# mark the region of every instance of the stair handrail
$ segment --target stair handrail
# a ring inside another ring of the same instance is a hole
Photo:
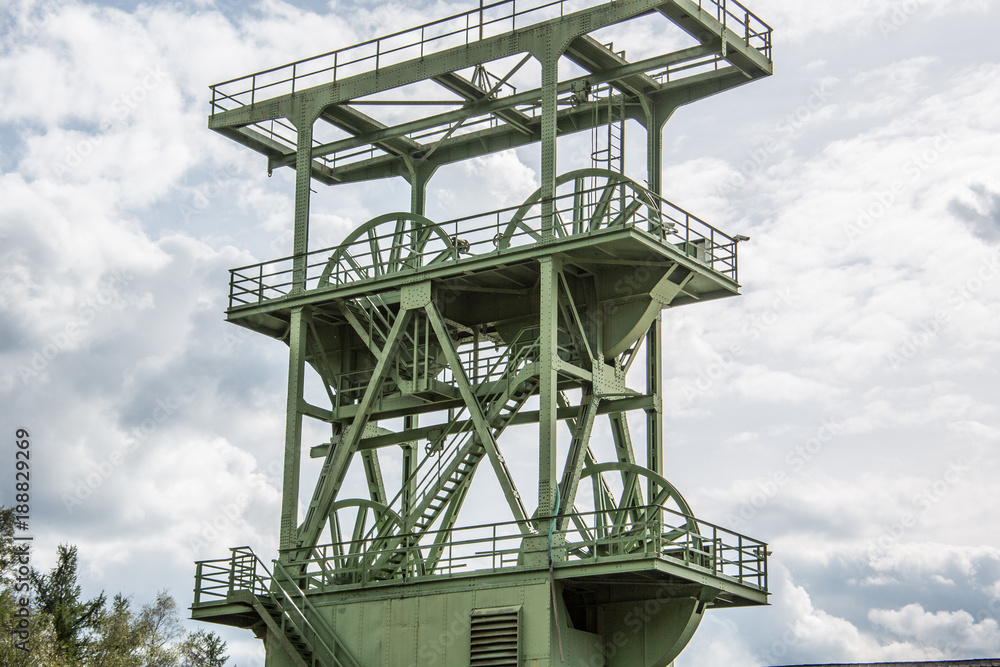
[[[525,332],[535,327],[530,325],[522,328],[507,346],[504,354],[498,356],[494,362],[485,373],[484,377],[490,377],[499,365],[510,356],[511,352]],[[446,454],[451,455],[467,442],[468,438],[473,434],[469,430],[464,437],[453,439],[447,447],[442,449],[441,458]],[[425,475],[419,479],[415,491],[415,497],[423,497],[427,490],[430,480],[434,479],[433,471],[428,471]],[[444,434],[449,433],[454,424],[463,416],[466,408],[462,408],[449,423],[443,426]],[[402,489],[386,504],[390,507],[394,507],[402,498],[403,491]],[[431,457],[425,457],[418,465],[413,474],[418,475],[423,467],[430,461]],[[494,398],[498,391],[487,395],[487,399]],[[365,537],[366,540],[372,537],[371,532],[374,526]],[[516,363],[515,359],[512,363]]]
[[[308,642],[307,629],[322,646],[331,660],[338,666],[361,667],[357,661],[305,594],[280,562],[274,561],[275,573],[280,572],[287,586],[283,585],[282,580],[274,576],[264,563],[250,548],[245,546],[232,548],[234,569],[237,555],[252,558],[253,566],[250,573],[253,580],[250,592],[255,595],[265,594],[284,614],[303,639]],[[276,596],[272,588],[267,585],[269,581],[275,584],[284,595],[284,601]],[[306,613],[296,602],[295,596],[301,600],[301,606],[312,614],[316,622],[310,621]],[[268,577],[265,578],[256,572],[258,565]],[[342,661],[338,656],[337,649],[347,658],[347,662]],[[300,620],[296,623],[296,618],[290,614],[288,604]],[[332,649],[327,641],[329,637],[337,647]]]
[[[505,353],[498,356],[494,362],[487,370],[483,377],[489,378],[503,361],[508,358],[507,369],[515,368],[523,356],[522,352],[532,346],[525,346],[517,347],[518,342],[526,332],[535,327],[529,324],[521,329],[507,346]],[[449,454],[453,453],[466,444],[469,438],[473,437],[475,431],[467,431],[465,435],[459,438],[455,438],[447,448]],[[417,484],[416,495],[423,498],[431,484],[427,483],[434,478],[432,471],[428,472]],[[494,381],[494,391],[484,396],[481,405],[489,405],[495,398],[503,393],[503,387],[499,381]],[[414,472],[415,475],[430,458],[426,457]],[[515,348],[518,350],[513,359],[508,359]],[[450,426],[457,420],[461,413],[448,425]],[[439,457],[444,458],[444,449]],[[446,434],[451,428],[446,428]],[[396,496],[401,497],[401,493]]]

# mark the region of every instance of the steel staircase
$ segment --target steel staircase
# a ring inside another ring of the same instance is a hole
[[[249,547],[233,548],[229,599],[250,604],[274,637],[280,642],[297,667],[360,667],[358,662],[280,563],[274,562],[276,577],[272,575]]]
[[[346,300],[340,303],[341,311],[358,335],[376,357],[384,349],[390,330],[399,314],[392,310],[377,293],[352,300]],[[397,360],[388,373],[398,386],[404,383],[416,381],[414,370],[420,366],[414,362],[419,347],[416,343],[414,332],[404,329],[400,334],[400,341],[397,353]],[[365,387],[368,383],[362,382],[359,387]]]
[[[392,579],[406,562],[408,554],[446,510],[448,514],[439,529],[444,530],[451,528],[472,478],[487,452],[484,444],[473,430],[454,434],[448,446],[442,448],[438,460],[450,462],[442,469],[431,465],[418,483],[416,496],[417,502],[410,516],[414,518],[411,524],[403,527],[403,534],[373,540],[369,568],[374,579]],[[491,385],[480,404],[485,406],[485,419],[496,440],[528,399],[537,391],[539,379],[534,369],[538,349],[537,344],[518,345],[516,341],[524,337],[525,329],[487,371],[486,377],[493,377],[501,367],[504,372]],[[424,563],[425,571],[432,571],[440,553],[434,549]],[[463,409],[444,429],[445,433],[453,432],[456,423],[468,413]],[[414,473],[418,475],[433,457],[427,456]],[[401,493],[389,503],[392,507],[400,501]]]

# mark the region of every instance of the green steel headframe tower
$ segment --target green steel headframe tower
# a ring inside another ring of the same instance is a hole
[[[234,548],[229,558],[197,563],[193,618],[252,629],[266,643],[267,667],[549,665],[665,667],[684,649],[707,609],[767,604],[767,545],[696,518],[663,470],[661,313],[664,309],[738,294],[737,247],[739,242],[662,197],[662,127],[678,107],[771,74],[771,29],[736,0],[502,0],[388,36],[213,86],[210,128],[267,156],[269,171],[287,166],[295,171],[294,246],[289,257],[232,270],[227,320],[288,344],[289,360],[279,557],[268,567],[247,547]],[[535,194],[506,208],[443,222],[430,219],[424,207],[429,180],[445,164],[539,143],[541,181]],[[335,248],[309,248],[311,186],[394,178],[410,183],[410,210],[384,213],[357,228]],[[644,23],[688,47],[631,60],[593,34]],[[624,129],[630,120],[646,130],[646,184],[626,177]],[[557,169],[557,147],[591,132],[591,164],[563,173]],[[305,448],[322,463],[308,506],[298,511]],[[326,442],[305,442],[306,420],[329,428]],[[307,381],[322,386],[322,398],[307,396]]]

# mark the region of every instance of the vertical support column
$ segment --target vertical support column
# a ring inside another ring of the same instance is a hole
[[[557,384],[558,286],[559,258],[548,256],[540,259],[540,274],[539,401],[539,463],[538,516],[548,516],[556,512],[557,476]]]
[[[664,429],[662,416],[663,386],[662,351],[662,313],[659,313],[647,332],[645,344],[646,354],[646,363],[647,393],[653,397],[653,408],[646,412],[647,454],[647,468],[662,476],[664,471],[663,464]],[[651,102],[647,109],[646,127],[647,133],[647,180],[650,191],[657,195],[662,195],[662,128],[671,113],[664,113],[660,106]],[[650,480],[647,502],[652,502],[659,492],[657,485]]]
[[[401,510],[404,527],[408,532],[412,527],[414,518],[412,514],[416,495],[416,483],[415,472],[418,466],[417,457],[417,448],[420,444],[416,441],[402,443],[402,482]],[[406,416],[404,420],[404,432],[408,432],[417,427],[417,416]]]
[[[302,415],[299,409],[303,399],[308,313],[304,308],[294,308],[291,314],[289,334],[289,366],[286,405],[285,444],[279,548],[288,549],[296,545],[298,525],[298,503],[301,455]],[[297,141],[293,251],[293,270],[291,294],[305,291],[310,209],[313,124],[316,120],[306,103],[298,102],[291,119],[297,130]]]
[[[425,215],[426,207],[426,195],[427,185],[436,170],[436,167],[425,163],[408,160],[407,164],[409,175],[407,179],[411,187],[411,197],[410,212],[416,214]]]
[[[291,292],[295,294],[304,291],[306,286],[306,273],[308,246],[310,209],[313,126],[315,119],[307,103],[298,103],[296,107],[296,112],[292,120],[297,129],[294,229],[293,254],[293,271]]]
[[[556,191],[558,88],[558,65],[559,55],[550,48],[548,53],[539,58],[542,69],[541,99],[542,109],[541,132],[541,185],[540,194],[542,205],[541,229],[543,242],[554,238],[554,221],[555,205],[554,198]]]
[[[415,476],[418,465],[418,442],[414,441],[402,444],[402,475],[401,500],[402,518],[407,531],[412,527],[412,522],[416,517],[411,517],[416,497],[417,480]],[[436,168],[409,160],[407,164],[411,189],[411,198],[410,211],[415,214],[426,215],[426,195],[427,185]],[[419,426],[419,415],[404,416],[403,424],[404,432],[410,432]],[[425,328],[430,326],[424,321]]]
[[[284,462],[279,549],[288,549],[295,546],[298,524],[298,504],[301,452],[302,416],[300,409],[303,393],[308,320],[309,315],[303,306],[292,310],[288,342],[290,347],[286,414]]]

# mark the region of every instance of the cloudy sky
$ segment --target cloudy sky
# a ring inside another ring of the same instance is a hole
[[[665,130],[664,195],[726,231],[753,237],[741,250],[742,297],[671,311],[665,319],[667,472],[700,516],[772,544],[772,607],[711,613],[678,666],[725,664],[741,667],[819,662],[991,657],[1000,655],[1000,534],[997,530],[1000,336],[1000,68],[1000,5],[986,0],[754,0],[749,7],[775,28],[775,76],[678,111]],[[7,0],[0,9],[0,428],[0,503],[13,504],[13,433],[22,426],[32,433],[32,524],[38,567],[50,567],[57,543],[79,545],[85,594],[126,591],[142,604],[167,587],[184,607],[190,603],[194,560],[225,556],[230,546],[248,544],[269,559],[277,542],[286,347],[223,323],[229,268],[289,254],[292,183],[286,169],[268,179],[263,158],[205,129],[210,84],[468,8],[469,2],[186,1],[166,3]],[[459,164],[440,173],[429,196],[430,212],[474,211],[484,182],[499,205],[517,204],[536,187],[537,149]],[[357,224],[408,201],[402,182],[326,190],[316,197],[313,248],[335,243]],[[224,632],[240,666],[262,665],[259,649],[246,633]],[[631,51],[655,48],[655,35],[631,35]]]

